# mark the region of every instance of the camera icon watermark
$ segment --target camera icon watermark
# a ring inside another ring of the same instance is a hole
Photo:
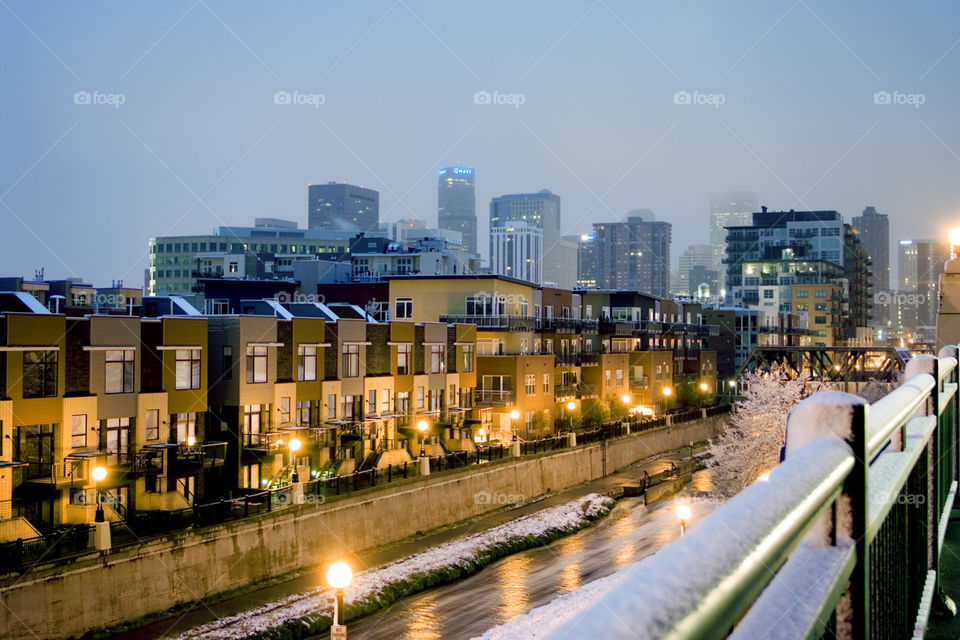
[[[924,304],[927,300],[926,295],[915,293],[911,293],[879,291],[874,293],[874,303],[881,305],[897,305],[903,307],[918,307]]]
[[[717,109],[726,102],[725,94],[719,93],[704,93],[697,91],[691,92],[683,90],[673,93],[673,103],[679,105],[700,105],[711,106]]]
[[[326,300],[324,294],[310,294],[300,293],[292,294],[288,292],[279,292],[274,295],[274,300],[281,304],[289,304],[293,303],[304,304],[325,304]]]
[[[302,93],[298,91],[289,92],[284,90],[273,93],[273,103],[279,105],[302,105],[311,106],[317,109],[326,102],[325,94],[309,93]]]
[[[84,90],[73,93],[73,103],[77,105],[103,105],[112,106],[117,109],[126,102],[125,94],[119,93],[105,93],[98,91],[89,92]]]
[[[906,93],[898,91],[889,92],[883,90],[873,93],[873,102],[877,105],[901,105],[912,106],[917,109],[926,102],[925,94],[917,93]]]
[[[498,91],[489,92],[484,90],[473,93],[473,103],[479,105],[506,105],[518,108],[525,103],[526,99],[525,94],[519,93],[502,93]]]

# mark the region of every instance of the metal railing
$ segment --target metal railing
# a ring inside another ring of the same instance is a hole
[[[514,393],[512,390],[476,389],[475,389],[475,395],[474,400],[478,403],[507,404],[513,401]]]
[[[957,489],[958,441],[957,347],[945,347],[938,358],[923,355],[909,361],[905,384],[870,406],[858,396],[832,391],[818,393],[802,402],[789,416],[784,461],[772,470],[767,481],[753,483],[704,519],[699,525],[628,574],[615,590],[602,596],[548,638],[583,636],[610,638],[803,638],[922,638],[933,600],[940,597],[939,566],[951,506]]]

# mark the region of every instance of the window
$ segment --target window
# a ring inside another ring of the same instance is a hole
[[[416,408],[420,409],[424,408],[424,387],[418,386],[416,390]]]
[[[461,364],[460,371],[464,373],[473,372],[474,370],[474,364],[475,346],[471,344],[469,345],[465,345],[461,347]]]
[[[263,383],[267,382],[267,347],[264,345],[248,345],[246,349],[246,383]]]
[[[389,389],[382,389],[381,392],[381,410],[380,408],[381,415],[389,414],[390,410],[390,398],[391,394]]]
[[[335,394],[329,394],[327,397],[327,419],[336,419],[336,406],[337,406]]]
[[[456,406],[457,388],[455,384],[450,384],[448,388],[447,406],[451,407]]]
[[[297,381],[315,381],[317,378],[317,346],[298,346],[297,374]]]
[[[377,390],[373,389],[368,391],[367,414],[370,415],[375,415],[377,411]]]
[[[808,311],[808,303],[796,303],[795,308],[796,311],[800,312],[804,312]]]
[[[525,411],[525,428],[528,430],[532,429],[533,425],[533,422],[535,411]]]
[[[159,410],[155,409],[146,411],[145,420],[145,440],[159,440]]]
[[[818,298],[822,299],[827,297],[827,291],[822,289],[819,289],[815,290],[815,297]]]
[[[407,415],[410,409],[409,402],[409,392],[398,392],[396,398],[395,410],[397,414],[403,415]]]
[[[175,414],[176,442],[180,444],[186,443],[191,437],[196,438],[196,413],[190,412],[188,413],[181,413]]]
[[[533,374],[529,374],[525,376],[525,393],[528,395],[534,395],[536,392],[536,376]]]
[[[232,346],[223,346],[222,363],[222,374],[224,379],[228,380],[232,379],[233,367],[233,351]]]
[[[826,316],[815,316],[814,319],[814,323],[817,324],[826,324],[827,320],[826,321]]]
[[[826,303],[815,303],[815,310],[818,311],[824,312],[828,309]]]
[[[764,289],[763,293],[763,297],[766,299],[773,299],[774,297],[774,291],[771,289]]]
[[[350,395],[345,395],[341,397],[341,420],[352,421],[354,417],[354,396]]]
[[[200,374],[201,370],[200,349],[176,349],[175,378],[175,387],[178,390],[189,389],[200,389]]]
[[[311,419],[312,401],[297,401],[296,406],[296,421],[298,426],[311,426]]]
[[[395,317],[398,319],[412,319],[413,303],[412,298],[395,298]]]
[[[795,297],[801,299],[810,297],[809,296],[809,291],[807,290],[797,290],[796,293]]]
[[[466,315],[471,316],[493,316],[493,298],[489,296],[467,296],[465,302]]]
[[[87,446],[87,416],[84,414],[72,415],[71,440],[71,447],[75,449],[78,448],[83,448]]]
[[[344,377],[359,377],[360,348],[358,344],[345,344],[342,351],[343,359],[343,373]]]
[[[122,350],[106,350],[105,355],[105,393],[131,393],[134,389],[134,349],[124,349]]]
[[[288,424],[290,421],[290,410],[291,408],[290,397],[281,397],[280,400],[279,413],[280,411],[280,424]]]
[[[548,394],[550,390],[550,374],[544,372],[542,382],[542,389],[544,394]]]
[[[397,375],[407,375],[411,373],[410,366],[410,362],[412,354],[412,345],[408,344],[401,344],[397,346]]]
[[[445,345],[439,344],[430,345],[430,373],[443,373],[445,370]]]
[[[605,381],[607,385],[609,385],[611,381],[611,370],[606,370],[604,371],[605,377]]]
[[[57,395],[58,363],[58,351],[24,351],[23,356],[23,398],[53,397]]]
[[[109,418],[104,421],[105,427],[105,450],[107,454],[107,465],[114,465],[127,461],[130,450],[129,446],[130,440],[130,418],[126,417],[120,418]]]
[[[261,422],[261,405],[244,405],[243,442],[244,446],[256,446],[260,444]]]
[[[623,384],[623,370],[618,368],[615,372],[616,382],[617,386],[622,386]]]
[[[243,480],[242,482],[243,488],[252,489],[258,489],[260,486],[260,464],[243,465]]]

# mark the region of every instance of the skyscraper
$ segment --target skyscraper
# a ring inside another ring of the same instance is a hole
[[[491,270],[496,274],[508,276],[539,284],[543,281],[542,257],[543,231],[523,221],[516,221],[504,226],[491,227]]]
[[[712,293],[718,293],[718,274],[713,267],[715,253],[713,245],[694,244],[688,247],[679,259],[678,283],[671,283],[675,293],[680,295],[695,296],[699,285],[704,281],[709,285]],[[690,277],[696,267],[700,267],[694,280]]]
[[[327,182],[329,183],[316,185],[310,184],[308,190],[308,229],[320,229],[350,231],[377,231],[379,226],[379,191],[345,183]]]
[[[438,228],[462,232],[465,249],[471,253],[477,253],[477,221],[475,191],[475,174],[473,168],[453,166],[439,169],[438,174]]]
[[[493,198],[490,205],[491,257],[493,253],[492,230],[496,227],[506,226],[514,222],[521,221],[525,222],[530,226],[540,228],[543,232],[543,251],[542,270],[543,274],[557,274],[561,273],[560,220],[560,197],[545,189],[537,193],[529,194],[513,194]]]
[[[759,209],[757,195],[751,191],[739,190],[722,193],[713,197],[711,201],[710,234],[709,242],[714,252],[712,268],[718,272],[720,280],[719,286],[725,286],[725,269],[722,264],[726,254],[726,227],[735,226],[746,226],[751,224],[751,214]]]
[[[670,252],[672,225],[666,222],[656,221],[652,210],[629,211],[626,222],[594,223],[594,238],[597,261],[597,287],[603,289],[629,290],[642,292],[662,297],[669,296],[670,280]]]
[[[580,236],[577,255],[577,288],[597,288],[597,262],[596,243],[593,235],[584,234]]]
[[[889,235],[889,220],[887,215],[878,213],[874,206],[867,206],[863,211],[862,215],[853,218],[852,224],[859,232],[859,236],[872,264],[872,275],[871,279],[876,300],[872,314],[872,318],[875,325],[884,324],[889,316],[889,306],[882,300],[890,291],[890,258]]]
[[[917,308],[916,317],[917,327],[906,326],[901,328],[913,330],[919,327],[935,327],[939,298],[939,277],[944,271],[945,262],[951,258],[951,248],[949,242],[940,240],[901,240],[899,246],[899,280],[900,290],[897,297],[907,300],[907,304],[915,304]]]

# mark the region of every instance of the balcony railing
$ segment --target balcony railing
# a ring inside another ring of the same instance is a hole
[[[514,398],[514,394],[512,390],[501,390],[475,389],[475,398],[476,402],[481,404],[485,403],[492,404],[508,404],[512,402]]]
[[[496,316],[474,315],[454,315],[441,315],[439,318],[440,322],[451,323],[475,324],[479,329],[514,331],[534,331],[536,324],[535,318],[529,317],[504,315]]]

